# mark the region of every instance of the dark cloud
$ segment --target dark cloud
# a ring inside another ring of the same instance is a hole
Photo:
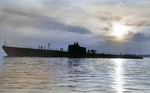
[[[101,12],[98,13],[103,14],[99,17],[101,20],[108,21],[120,21],[122,19],[121,16],[117,16],[112,13],[104,12],[99,11]]]
[[[67,0],[62,0],[64,1],[60,0],[50,0],[48,1],[41,1],[42,4],[49,6],[54,6],[52,7],[56,6],[65,5],[69,5]]]
[[[65,24],[55,21],[55,19],[48,17],[40,16],[36,18],[29,24],[27,25],[29,26],[39,30],[41,30],[45,31],[43,30],[48,31],[55,31],[53,30],[58,31],[69,32],[73,33],[84,34],[91,34],[91,32],[85,28],[76,26],[72,26],[69,24],[70,25]]]
[[[150,40],[150,36],[146,36],[145,34],[141,33],[136,33],[138,34],[134,34],[131,40],[132,41],[140,43],[141,42],[145,42]]]
[[[20,16],[24,17],[22,16],[31,17],[35,16],[34,11],[32,11],[32,8],[30,11],[25,9],[25,8],[18,7],[17,9],[17,7],[13,8],[7,7],[8,8],[5,7],[4,9],[4,7],[1,9],[3,13],[11,15]]]
[[[139,27],[148,25],[145,23],[147,22],[143,20],[137,21],[138,20],[134,21],[128,21],[124,24],[127,26],[134,26]]]
[[[5,15],[6,15],[8,19],[4,20],[4,21],[8,20],[9,21],[5,24],[8,25],[8,24],[12,26],[12,28],[17,28],[15,27],[22,28],[20,27],[28,28],[32,28],[37,30],[48,31],[61,31],[74,33],[83,34],[90,34],[91,32],[87,29],[83,27],[75,26],[73,26],[69,24],[68,25],[63,23],[61,23],[55,20],[59,20],[60,19],[56,19],[49,17],[47,17],[41,14],[36,14],[38,13],[34,12],[34,9],[29,10],[22,8],[14,8],[12,9],[8,8],[4,8],[3,10],[2,8],[5,17]]]

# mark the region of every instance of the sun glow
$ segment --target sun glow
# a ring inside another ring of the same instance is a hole
[[[113,30],[112,35],[119,37],[120,37],[128,33],[129,28],[127,26],[117,23],[113,23],[112,26],[113,26]]]
[[[123,40],[126,34],[127,36],[128,32],[130,29],[129,27],[116,22],[113,22],[112,25],[112,31],[111,36],[112,36],[118,39],[119,40]]]

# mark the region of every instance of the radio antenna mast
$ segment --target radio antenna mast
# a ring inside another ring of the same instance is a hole
[[[50,43],[48,43],[48,51],[49,49]]]
[[[6,40],[6,39],[5,37],[4,45],[7,45]]]

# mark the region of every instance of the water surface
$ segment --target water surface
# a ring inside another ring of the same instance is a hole
[[[70,58],[58,58],[30,57],[11,57],[3,56],[1,53],[0,60],[0,92],[3,93],[150,93],[150,58],[138,59],[113,59],[105,58],[107,59],[99,58],[82,58],[78,59]]]

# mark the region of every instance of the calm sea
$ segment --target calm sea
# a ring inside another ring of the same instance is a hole
[[[33,57],[10,57],[4,56],[5,54],[4,53],[0,53],[0,93],[150,93],[150,58],[138,59],[113,59],[105,58],[107,59],[99,58],[79,58],[81,59],[73,58],[55,58]]]

